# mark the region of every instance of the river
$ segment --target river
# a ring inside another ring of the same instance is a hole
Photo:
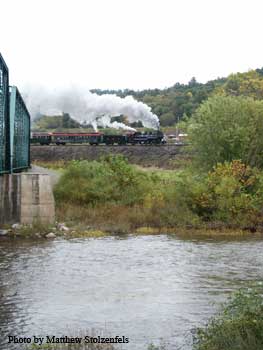
[[[204,325],[232,291],[253,281],[263,281],[263,241],[257,240],[231,241],[199,240],[182,240],[173,236],[158,235],[150,236],[109,237],[97,239],[58,239],[50,241],[12,241],[1,239],[0,244],[0,350],[18,349],[22,350],[22,346],[7,344],[7,334],[30,337],[34,335],[54,335],[59,336],[76,334],[81,330],[84,334],[92,333],[116,336],[124,336],[129,338],[129,344],[123,345],[122,349],[147,349],[147,344],[165,342],[169,348],[185,350],[191,349],[191,335],[196,326]]]

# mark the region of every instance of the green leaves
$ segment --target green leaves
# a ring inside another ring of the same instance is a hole
[[[247,166],[240,161],[236,160],[232,162],[219,163],[207,174],[195,175],[188,171],[182,172],[175,186],[175,199],[178,204],[183,207],[187,207],[193,214],[197,215],[204,222],[215,222],[234,227],[251,227],[261,225],[263,220],[261,212],[263,205],[263,181],[262,174],[258,169]]]
[[[261,350],[263,347],[263,293],[262,286],[258,285],[254,287],[246,289],[242,289],[233,294],[227,303],[223,305],[222,310],[215,317],[211,319],[206,327],[198,330],[194,348],[198,350]]]
[[[131,165],[121,156],[108,156],[103,158],[99,162],[95,161],[73,161],[66,170],[55,189],[55,195],[57,200],[62,201],[66,201],[77,204],[94,206],[100,204],[104,204],[108,203],[117,204],[132,205],[136,203],[142,203],[145,195],[151,188],[152,184],[152,180],[147,174],[137,170]]]
[[[263,164],[263,101],[256,101],[250,98],[222,96],[215,96],[210,98],[200,106],[195,115],[189,122],[189,137],[195,154],[195,158],[198,165],[207,170],[211,169],[218,163],[239,159],[246,164],[262,168]]]

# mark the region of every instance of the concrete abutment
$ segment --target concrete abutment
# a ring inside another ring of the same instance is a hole
[[[44,224],[52,224],[55,220],[55,206],[53,194],[50,181],[50,177],[48,174],[28,173],[20,173],[18,174],[7,174],[0,177],[0,224],[10,224],[15,223],[28,224],[32,224],[35,222],[40,222]]]

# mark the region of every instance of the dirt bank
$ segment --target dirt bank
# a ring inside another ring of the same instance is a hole
[[[83,159],[90,160],[96,160],[105,155],[110,154],[122,154],[132,163],[145,166],[153,166],[167,168],[173,168],[175,162],[187,158],[187,154],[183,146],[170,145],[154,146],[144,146],[140,145],[130,146],[105,146],[101,145],[97,146],[83,145],[68,145],[64,146],[31,146],[31,161],[46,161],[69,160],[79,160]]]

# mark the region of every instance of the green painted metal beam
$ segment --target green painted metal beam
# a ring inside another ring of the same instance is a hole
[[[20,171],[29,167],[30,165],[30,115],[20,94],[17,88],[13,86],[9,88],[9,73],[8,68],[3,58],[0,53],[0,175],[6,173],[11,173],[14,171]]]
[[[17,87],[13,86],[10,89],[10,166],[10,172],[17,171],[30,167],[30,115],[21,96]]]
[[[9,172],[10,166],[9,161],[10,163],[10,141],[9,136],[10,136],[9,113],[9,73],[8,68],[0,52],[0,174],[4,173]]]
[[[16,105],[16,87],[10,87],[10,118],[9,116],[10,124],[10,173],[14,172],[13,171],[13,165],[14,147],[14,130],[15,126],[14,125],[15,121]]]

